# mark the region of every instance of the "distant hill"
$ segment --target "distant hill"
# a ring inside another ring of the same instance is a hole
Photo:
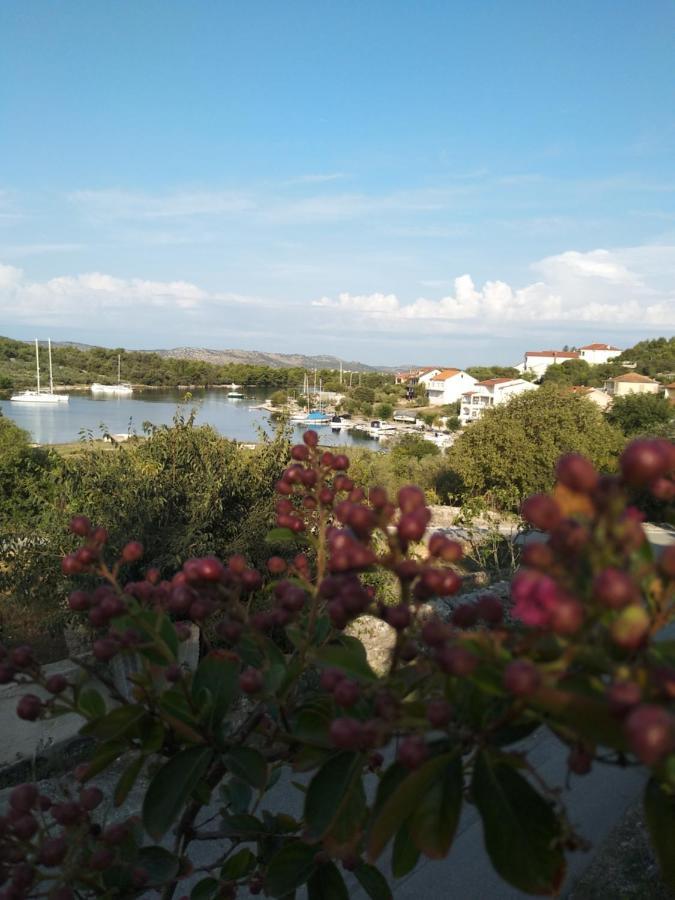
[[[237,364],[267,366],[274,368],[339,369],[341,360],[336,357],[328,355],[309,356],[300,354],[288,354],[238,349],[215,350],[203,348],[180,347],[171,349],[164,349],[149,351],[168,358],[196,360],[218,365]],[[357,361],[341,361],[344,371],[366,372],[383,371],[375,367],[366,365]]]

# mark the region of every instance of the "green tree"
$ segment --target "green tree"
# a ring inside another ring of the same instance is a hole
[[[418,459],[428,456],[436,456],[440,455],[440,448],[435,444],[420,435],[410,434],[405,434],[398,439],[392,448],[390,453],[395,468],[400,460],[413,458]]]
[[[614,400],[611,407],[606,413],[606,418],[611,424],[619,427],[626,436],[645,435],[661,431],[673,418],[673,408],[668,400],[663,395],[634,393]]]
[[[600,411],[592,402],[557,387],[545,386],[536,391],[530,391],[514,398],[507,404],[490,408],[471,428],[464,431],[446,454],[449,467],[456,480],[456,493],[463,497],[487,496],[504,507],[515,509],[527,494],[548,489],[552,485],[556,460],[563,452],[574,451],[584,453],[602,470],[614,469],[616,457],[625,441],[619,429],[609,424]]]
[[[288,402],[288,396],[286,392],[282,390],[277,390],[271,395],[270,400],[273,406],[278,407],[282,406]]]
[[[375,393],[374,389],[365,385],[361,385],[354,388],[351,396],[358,404],[368,404],[372,405],[375,400]]]
[[[589,365],[587,361],[582,359],[570,359],[560,364],[552,365],[548,367],[542,379],[542,383],[549,383],[573,385],[586,385],[593,367]]]
[[[391,403],[384,402],[378,404],[375,408],[375,415],[380,419],[386,420],[391,418],[393,414],[393,407]]]
[[[516,378],[521,377],[518,371],[515,367],[494,365],[495,366],[473,366],[466,369],[467,373],[471,375],[479,381],[489,380],[488,379],[501,377]]]

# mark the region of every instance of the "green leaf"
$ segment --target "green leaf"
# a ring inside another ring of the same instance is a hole
[[[565,875],[565,859],[561,847],[561,827],[551,806],[513,766],[480,753],[476,759],[472,784],[472,794],[482,819],[485,845],[492,864],[500,876],[511,885],[527,893],[555,894]]]
[[[255,867],[257,862],[255,854],[248,848],[243,848],[229,858],[224,864],[221,870],[221,879],[227,880],[231,879],[236,880],[245,876]]]
[[[643,799],[646,821],[650,836],[652,845],[656,854],[663,879],[671,889],[675,889],[675,798],[671,795],[666,794],[657,781],[652,777],[647,783]]]
[[[250,786],[239,778],[231,777],[228,782],[220,788],[221,797],[226,805],[231,808],[234,813],[246,813],[249,807],[252,799],[252,791]]]
[[[200,697],[206,690],[209,698],[208,709],[209,713],[207,719],[210,724],[217,725],[222,721],[238,692],[238,662],[221,652],[215,651],[203,658],[199,664],[192,680],[192,696],[196,703],[201,703]]]
[[[197,747],[181,751],[171,759],[156,773],[149,786],[143,803],[143,822],[148,833],[155,838],[161,838],[176,819],[195,788],[207,770],[212,758],[211,748]]]
[[[145,762],[145,757],[141,755],[133,760],[125,769],[118,781],[114,791],[114,804],[117,808],[124,802],[135,783]]]
[[[354,871],[355,876],[366,893],[372,900],[392,900],[393,894],[385,878],[379,870],[375,867],[366,863],[361,863]]]
[[[191,900],[211,900],[219,895],[219,883],[217,879],[211,877],[207,877],[200,880],[193,888],[190,895]]]
[[[248,814],[228,814],[222,816],[221,820],[223,833],[229,837],[237,837],[243,840],[253,840],[265,833],[265,828],[260,819]]]
[[[339,816],[342,809],[348,801],[357,781],[360,783],[363,764],[362,754],[351,752],[340,752],[328,760],[312,778],[305,796],[304,817],[311,838],[318,840],[330,830],[330,826]]]
[[[273,529],[268,532],[265,538],[265,543],[271,546],[275,546],[294,545],[296,542],[296,535],[291,529],[278,527]]]
[[[101,740],[118,739],[127,735],[137,727],[139,723],[146,715],[146,711],[141,705],[124,705],[116,708],[96,720],[89,723],[81,729],[80,733]]]
[[[418,803],[407,821],[409,832],[416,847],[430,859],[443,859],[448,854],[458,823],[463,801],[463,769],[460,757],[453,757],[439,773],[437,779],[419,799]]]
[[[92,688],[86,688],[79,693],[78,702],[78,708],[85,716],[95,719],[105,716],[106,710],[106,704],[102,695],[96,690]]]
[[[258,790],[263,790],[267,782],[268,770],[267,762],[257,750],[246,747],[238,747],[230,750],[224,759],[226,765],[233,774]]]
[[[280,898],[294,891],[299,887],[307,882],[314,872],[316,849],[299,841],[292,841],[283,846],[271,859],[268,867],[265,885],[267,893],[274,897]]]
[[[163,884],[177,875],[179,870],[179,863],[176,855],[161,847],[152,845],[141,848],[136,861],[138,866],[144,868],[148,873],[149,879],[148,886]]]
[[[362,645],[357,641],[358,648],[354,643],[347,646],[335,644],[321,647],[315,652],[315,659],[321,666],[338,669],[359,681],[372,682],[376,681],[377,677],[368,663]]]
[[[317,868],[308,881],[308,900],[349,900],[349,896],[341,873],[334,863],[328,862]]]
[[[381,806],[372,823],[367,843],[368,857],[371,862],[377,859],[388,842],[413,812],[437,778],[442,778],[445,770],[454,760],[454,754],[443,754],[430,759],[419,768],[406,776],[395,788]]]
[[[404,822],[396,834],[393,845],[392,854],[392,873],[395,878],[400,878],[405,876],[415,868],[418,862],[420,856],[420,852],[415,845],[412,840],[407,822]]]
[[[128,748],[127,745],[121,742],[116,741],[114,742],[106,742],[99,747],[93,757],[87,764],[87,768],[86,781],[103,771],[114,762],[118,760]]]
[[[293,735],[301,741],[325,747],[333,746],[330,738],[329,731],[332,720],[332,710],[329,702],[317,702],[301,707],[297,713],[292,728]]]
[[[150,755],[159,752],[163,746],[165,734],[165,728],[161,721],[157,719],[150,719],[149,717],[141,722],[140,732],[141,748],[144,755]]]

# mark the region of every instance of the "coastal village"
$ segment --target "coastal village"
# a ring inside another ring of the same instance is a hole
[[[416,433],[443,448],[451,445],[459,431],[479,419],[488,409],[505,404],[518,395],[539,389],[550,367],[581,361],[591,367],[601,366],[611,362],[622,354],[622,349],[607,343],[594,342],[576,349],[550,349],[525,351],[522,362],[512,367],[520,376],[492,377],[480,380],[465,370],[450,366],[423,366],[395,373],[394,382],[405,389],[405,396],[392,409],[390,419],[354,416],[341,410],[346,396],[338,391],[323,392],[315,386],[313,390],[306,384],[298,400],[291,399],[286,409],[292,422],[308,425],[329,425],[335,430],[361,431],[376,439],[386,441],[408,433]],[[569,384],[570,390],[594,403],[603,411],[608,410],[615,399],[633,394],[662,396],[675,402],[675,382],[666,383],[634,371],[636,363],[623,360],[620,364],[625,371],[607,378],[601,387]],[[267,401],[262,407],[274,412],[276,408]],[[318,406],[314,409],[301,409],[311,401]]]

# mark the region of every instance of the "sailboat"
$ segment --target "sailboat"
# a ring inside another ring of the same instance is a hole
[[[128,383],[121,383],[121,355],[118,353],[118,377],[117,384],[109,385],[94,382],[91,386],[91,392],[93,393],[122,396],[127,396],[133,394],[133,387]]]
[[[39,353],[39,347],[37,337],[35,340],[36,362],[36,376],[37,388],[35,391],[31,390],[27,390],[11,396],[9,401],[24,403],[47,403],[54,404],[65,403],[69,401],[69,395],[65,394],[55,394],[53,390],[53,380],[51,346],[51,339],[48,340],[49,370],[49,392],[41,391],[40,376]]]
[[[239,390],[240,386],[233,383],[229,384],[230,389],[226,396],[229,399],[244,399],[244,394]]]

